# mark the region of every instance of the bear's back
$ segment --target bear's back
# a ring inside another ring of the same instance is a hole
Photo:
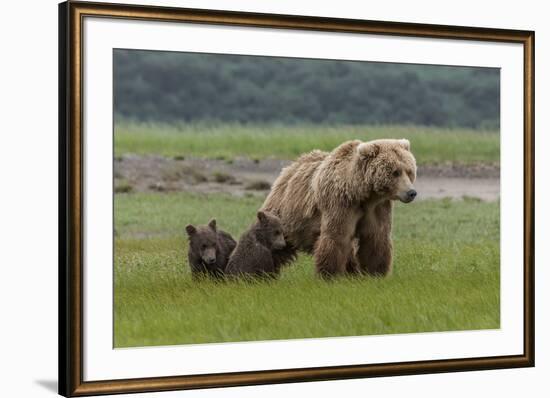
[[[256,236],[258,232],[257,224],[253,224],[241,237],[230,257],[226,269],[226,274],[235,276],[242,275],[250,275],[257,276],[268,273],[274,272],[272,256],[272,251],[258,240]]]
[[[220,268],[225,271],[231,254],[234,250],[237,244],[236,242],[230,234],[222,230],[218,230],[218,250],[217,263]]]
[[[315,150],[301,156],[295,161],[283,169],[273,185],[271,190],[262,207],[263,210],[269,211],[281,217],[283,220],[288,219],[287,215],[293,214],[297,211],[296,206],[300,206],[300,211],[305,212],[304,216],[308,216],[313,210],[309,204],[311,193],[311,181],[316,170],[329,153],[318,150]]]

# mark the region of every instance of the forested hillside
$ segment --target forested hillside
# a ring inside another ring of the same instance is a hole
[[[354,124],[405,124],[496,129],[499,124],[499,73],[498,69],[414,65],[226,55],[127,50],[114,50],[114,80],[115,112],[118,120],[129,120],[166,123],[212,121],[222,122],[295,124],[302,123]]]

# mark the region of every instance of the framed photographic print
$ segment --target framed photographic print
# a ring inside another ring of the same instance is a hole
[[[534,366],[534,31],[525,31],[96,3],[68,1],[59,5],[59,135],[60,149],[59,392],[66,396],[124,393]]]

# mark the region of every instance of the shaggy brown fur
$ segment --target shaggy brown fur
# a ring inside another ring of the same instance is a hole
[[[278,254],[276,267],[292,261],[298,249],[314,254],[317,272],[324,276],[348,273],[366,272],[375,275],[386,275],[391,271],[392,255],[391,229],[392,223],[392,201],[397,199],[407,203],[413,200],[416,193],[413,188],[416,175],[416,163],[407,140],[382,139],[364,143],[358,140],[345,142],[331,152],[314,151],[303,156],[281,171],[261,209],[277,215],[282,221],[288,247]]]
[[[261,277],[276,277],[279,272],[279,268],[274,258],[274,254],[285,247],[285,242],[282,230],[282,226],[279,218],[267,212],[258,211],[257,216],[257,220],[240,238],[236,248],[230,258],[226,270],[226,275]]]
[[[189,239],[188,259],[192,274],[194,278],[207,276],[217,278],[223,276],[230,255],[236,246],[235,240],[226,232],[217,229],[215,219],[212,219],[207,226],[199,226],[187,225],[186,229]]]

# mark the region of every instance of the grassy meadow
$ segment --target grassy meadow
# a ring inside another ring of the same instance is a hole
[[[173,125],[153,124],[135,124],[126,122],[117,124],[115,128],[115,155],[120,156],[127,153],[142,155],[152,154],[170,157],[187,156],[213,158],[230,160],[237,156],[245,156],[257,159],[271,157],[283,159],[293,159],[300,155],[313,149],[331,150],[346,140],[355,139],[368,140],[380,138],[408,138],[411,142],[418,164],[451,163],[469,164],[476,163],[498,163],[500,150],[498,132],[481,132],[477,130],[455,129],[403,126],[334,126],[302,125],[294,126],[226,124],[220,125],[200,123]]]
[[[340,336],[500,328],[499,248],[499,203],[466,198],[462,200],[425,200],[405,205],[396,203],[394,215],[394,273],[388,278],[342,278],[328,282],[315,277],[311,256],[303,255],[291,266],[284,269],[280,281],[248,283],[234,282],[192,281],[187,262],[187,247],[184,226],[189,223],[204,224],[212,217],[217,217],[218,226],[237,237],[252,221],[262,202],[260,197],[239,198],[221,194],[180,193],[124,193],[115,195],[115,263],[114,338],[115,347],[124,347]],[[280,143],[279,149],[289,155],[294,150],[291,144]],[[123,134],[116,142],[130,142]],[[472,157],[493,152],[472,152]],[[193,148],[202,148],[202,138]]]
[[[394,273],[388,278],[347,277],[328,282],[315,277],[312,257],[304,254],[291,266],[284,268],[279,281],[248,283],[236,281],[192,281],[187,260],[187,240],[184,229],[186,224],[204,224],[211,218],[217,218],[218,226],[237,238],[254,219],[264,197],[257,195],[236,196],[220,193],[176,192],[129,192],[115,194],[115,233],[114,346],[124,347],[342,336],[465,330],[500,328],[499,202],[485,202],[472,198],[417,201],[407,205],[397,203],[394,212]],[[315,148],[329,150],[348,139],[409,138],[418,164],[499,164],[499,133],[470,130],[452,130],[399,126],[286,126],[185,124],[175,125],[122,123],[115,125],[115,155],[158,155],[168,158],[193,157],[230,160],[240,156],[261,160],[267,158],[292,159]]]

